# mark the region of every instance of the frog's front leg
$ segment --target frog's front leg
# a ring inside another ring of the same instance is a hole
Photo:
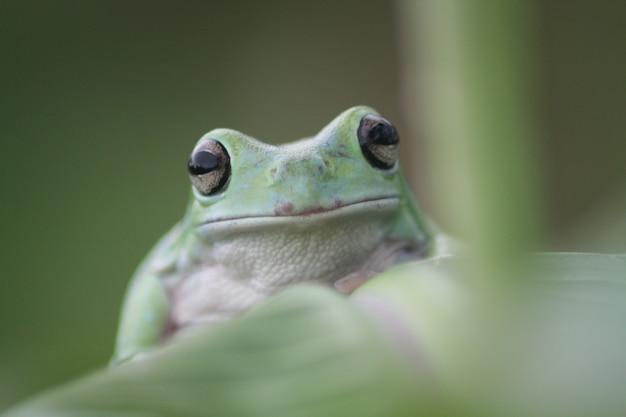
[[[333,284],[334,288],[344,294],[350,294],[356,290],[359,287],[372,278],[378,274],[374,271],[370,271],[368,272],[355,272],[348,275],[338,280]]]
[[[154,348],[161,340],[167,329],[170,307],[169,300],[162,282],[152,273],[144,272],[137,275],[131,284],[124,302],[117,338],[115,353],[110,365],[116,365],[127,361]]]
[[[387,240],[379,245],[379,247],[371,254],[367,258],[366,262],[356,271],[348,274],[333,283],[334,288],[345,294],[350,294],[362,285],[382,272],[398,264],[425,258],[427,249],[421,246],[417,246],[412,242],[401,240]]]

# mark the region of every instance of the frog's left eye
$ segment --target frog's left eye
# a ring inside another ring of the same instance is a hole
[[[394,167],[398,157],[398,152],[399,136],[394,126],[388,120],[376,115],[370,114],[363,117],[360,122],[357,133],[360,146],[363,154],[370,164],[376,168],[386,170]]]
[[[213,139],[209,139],[198,146],[192,153],[188,162],[188,170],[191,181],[194,187],[204,195],[210,195],[218,192],[224,188],[231,174],[230,165],[230,158],[224,146],[219,142]]]

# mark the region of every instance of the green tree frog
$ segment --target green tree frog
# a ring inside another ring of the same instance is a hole
[[[423,217],[399,168],[398,155],[399,136],[394,126],[370,107],[358,106],[343,112],[315,136],[279,146],[265,144],[235,130],[215,129],[200,138],[189,158],[188,171],[191,182],[191,197],[185,216],[155,247],[140,266],[130,284],[123,307],[113,363],[120,363],[146,352],[174,334],[201,323],[218,323],[234,318],[281,289],[301,283],[316,283],[335,287],[348,294],[361,283],[398,263],[434,256],[439,251],[433,226]]]

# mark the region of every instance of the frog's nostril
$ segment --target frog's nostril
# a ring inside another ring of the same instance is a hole
[[[330,165],[327,160],[321,157],[317,156],[312,158],[311,165],[315,167],[318,174],[322,174],[328,171]]]

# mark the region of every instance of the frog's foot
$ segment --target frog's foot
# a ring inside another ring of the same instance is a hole
[[[368,271],[366,272],[355,272],[348,275],[340,279],[333,284],[336,289],[342,293],[346,294],[350,294],[363,284],[378,274],[373,271]]]

